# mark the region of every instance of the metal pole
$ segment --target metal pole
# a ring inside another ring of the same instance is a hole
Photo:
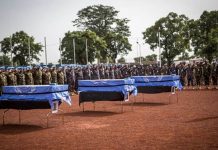
[[[160,40],[160,27],[158,33],[159,46],[159,56],[160,66],[161,68],[161,53]]]
[[[12,37],[10,35],[10,44],[11,56],[11,65],[13,68],[13,60],[12,53],[13,55],[12,50]]]
[[[62,59],[61,46],[61,38],[59,38],[59,45],[60,57],[60,63],[62,66]]]
[[[86,61],[88,65],[88,51],[87,42],[87,38],[86,41]]]
[[[28,39],[28,53],[29,57],[28,55],[29,59],[28,57],[29,61],[29,65],[31,65],[30,52],[30,36]]]
[[[73,47],[74,59],[74,64],[76,64],[75,49],[75,39],[73,39]]]
[[[44,37],[44,41],[45,53],[45,63],[47,66],[47,55],[46,42],[46,37]]]

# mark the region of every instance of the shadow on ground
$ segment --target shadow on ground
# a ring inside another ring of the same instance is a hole
[[[79,112],[72,112],[63,114],[61,115],[69,116],[73,116],[88,117],[102,117],[116,115],[121,114],[117,112],[103,111],[83,111],[85,112],[81,111]]]
[[[38,131],[46,129],[50,129],[49,128],[45,128],[37,125],[27,125],[21,124],[23,125],[15,124],[4,124],[6,125],[1,125],[0,128],[0,134],[3,134],[12,135],[26,133]]]
[[[185,122],[185,123],[189,123],[198,122],[210,120],[218,119],[218,116],[214,116],[212,117],[198,118],[191,120]]]

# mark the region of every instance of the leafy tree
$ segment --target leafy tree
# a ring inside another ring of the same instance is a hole
[[[147,55],[145,58],[146,61],[156,61],[157,59],[157,55],[155,54],[150,54],[152,55]]]
[[[194,53],[198,56],[205,57],[211,62],[213,58],[213,56],[218,54],[218,11],[214,11],[208,12],[209,11],[204,11],[198,20],[194,21],[195,20],[191,20],[189,24],[190,31],[190,35],[192,43],[191,43],[194,48]]]
[[[126,61],[124,57],[122,57],[118,59],[118,63],[125,63]]]
[[[5,55],[1,55],[3,56],[0,56],[0,65],[3,66],[7,66],[11,65],[11,62],[9,57]]]
[[[142,64],[145,60],[145,58],[143,57],[135,57],[137,58],[134,58],[135,63],[140,63],[140,58],[141,58],[141,60]]]
[[[1,41],[2,48],[2,52],[5,54],[11,54],[12,51],[13,57],[13,62],[18,64],[19,65],[26,65],[31,61],[31,62],[34,60],[39,61],[39,57],[38,56],[39,54],[42,50],[42,45],[34,42],[34,37],[31,36],[31,37],[26,33],[23,31],[22,31],[14,33],[11,37],[7,37],[2,40],[4,41]],[[28,41],[30,41],[30,49],[31,57],[29,61],[29,46]]]
[[[156,21],[154,25],[148,28],[147,28],[145,32],[143,32],[143,38],[145,42],[149,44],[151,49],[153,50],[159,46],[159,32],[160,34],[160,47],[163,49],[161,54],[162,56],[162,61],[167,61],[168,65],[170,65],[173,61],[176,56],[187,50],[190,50],[189,46],[189,42],[188,25],[187,27],[188,22],[188,18],[184,15],[178,15],[175,13],[171,12],[165,17],[161,18],[157,21]]]
[[[119,54],[127,54],[130,50],[131,52],[131,45],[128,40],[128,38],[130,35],[129,26],[126,24],[130,21],[129,20],[125,18],[122,19],[118,18],[118,15],[119,11],[115,10],[115,8],[110,6],[98,5],[92,5],[94,6],[89,6],[83,9],[78,12],[78,18],[73,21],[74,25],[85,30],[89,29],[90,30],[96,33],[97,35],[105,40],[107,44],[106,48],[100,50],[100,54],[103,60],[106,60],[107,57],[111,58],[114,63],[117,56]]]
[[[69,32],[65,33],[65,36],[62,41],[62,47],[61,45],[62,55],[62,62],[66,64],[74,63],[74,57],[73,38],[75,41],[75,51],[76,63],[82,64],[86,64],[86,38],[87,40],[88,58],[88,60],[91,64],[96,58],[100,59],[100,54],[99,54],[101,49],[105,49],[106,48],[106,44],[104,40],[96,35],[94,32],[88,30],[86,31],[79,31]]]

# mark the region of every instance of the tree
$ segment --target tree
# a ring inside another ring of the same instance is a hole
[[[135,63],[140,63],[140,58],[141,58],[141,60],[142,64],[145,60],[145,58],[143,57],[135,57],[137,58],[134,58]]]
[[[13,62],[18,64],[19,65],[28,65],[28,63],[33,61],[34,60],[39,61],[39,57],[38,56],[39,54],[42,50],[42,45],[34,42],[34,37],[30,36],[26,33],[23,31],[22,31],[14,33],[11,37],[8,37],[4,38],[1,42],[2,48],[2,52],[5,54],[13,54]],[[29,61],[29,46],[28,42],[30,42],[30,53],[31,57]]]
[[[5,55],[1,55],[3,56],[0,56],[0,65],[3,66],[7,66],[11,65],[11,62],[9,57]]]
[[[154,61],[152,62],[157,61],[157,55],[155,54],[150,54],[152,55],[148,55],[145,57],[145,61]]]
[[[213,58],[213,56],[217,56],[218,52],[218,11],[214,11],[208,12],[209,11],[204,11],[198,20],[191,20],[189,24],[190,31],[191,43],[194,48],[194,51],[195,55],[203,57],[205,57],[211,62]]]
[[[61,52],[62,50],[62,62],[67,64],[73,64],[74,62],[74,57],[73,38],[75,41],[75,51],[76,63],[83,64],[87,64],[86,59],[86,39],[87,41],[88,56],[88,60],[91,64],[96,58],[100,59],[100,54],[99,54],[101,49],[105,49],[106,48],[106,44],[104,40],[96,35],[94,32],[88,30],[86,31],[79,31],[69,32],[65,33],[65,36],[62,41]]]
[[[122,58],[118,59],[118,63],[125,63],[126,61],[124,57],[120,57]]]
[[[118,18],[118,13],[120,12],[114,9],[116,8],[109,6],[99,5],[95,5],[93,6],[89,6],[83,9],[78,12],[78,18],[73,21],[74,25],[85,30],[89,29],[90,30],[96,33],[97,35],[105,40],[107,44],[106,48],[100,50],[100,54],[103,60],[106,60],[107,57],[110,57],[113,61],[114,63],[117,56],[119,54],[127,54],[130,50],[131,52],[131,45],[128,40],[128,38],[130,35],[129,26],[126,24],[130,21],[126,18],[122,19]]]
[[[163,50],[161,54],[162,56],[162,61],[166,60],[169,66],[171,64],[176,56],[187,50],[190,50],[189,45],[189,37],[187,23],[188,25],[188,18],[184,15],[178,15],[175,13],[171,12],[165,17],[161,18],[157,21],[156,21],[154,25],[148,28],[147,28],[145,32],[143,32],[143,38],[145,42],[149,44],[151,49],[153,50],[159,46],[159,33],[160,35],[160,46]]]

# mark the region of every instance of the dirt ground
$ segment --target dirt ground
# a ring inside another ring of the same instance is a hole
[[[218,149],[218,90],[186,90],[178,92],[179,102],[177,103],[175,94],[171,98],[171,103],[168,105],[168,93],[145,95],[139,94],[136,98],[133,109],[130,102],[126,102],[122,105],[125,112],[121,113],[121,106],[120,102],[96,102],[95,107],[95,111],[92,103],[85,103],[85,112],[82,112],[82,108],[78,104],[78,96],[72,96],[73,104],[71,107],[65,104],[60,106],[66,113],[50,117],[49,122],[49,128],[46,128],[46,115],[49,110],[26,110],[21,112],[21,125],[18,124],[18,110],[11,110],[6,113],[6,126],[0,125],[0,150],[7,149],[74,149],[115,149],[119,150],[134,149],[138,150],[157,149],[180,149],[184,150],[193,149]],[[62,126],[61,117],[64,116],[65,124]],[[0,116],[0,121],[2,121],[2,115]],[[130,100],[135,100],[132,96]],[[1,114],[4,112],[0,110]]]

